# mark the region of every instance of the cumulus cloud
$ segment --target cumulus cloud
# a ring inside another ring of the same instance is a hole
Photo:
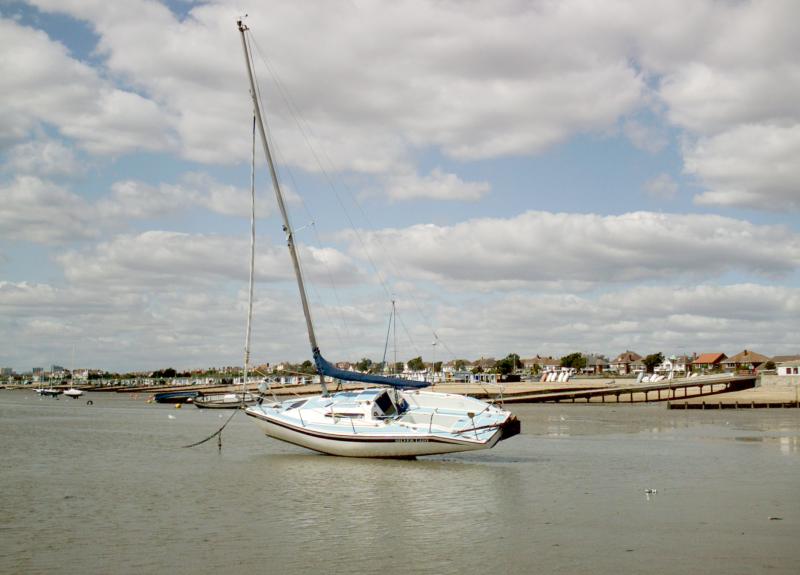
[[[794,319],[800,311],[800,289],[747,283],[722,286],[705,284],[691,287],[637,287],[589,295],[518,292],[468,298],[464,305],[446,304],[431,296],[422,302],[429,321],[421,320],[409,301],[399,301],[404,323],[417,344],[400,341],[400,359],[416,356],[431,357],[429,322],[434,323],[443,343],[437,351],[437,358],[447,358],[451,352],[462,358],[499,357],[513,351],[525,357],[538,353],[557,356],[576,351],[593,351],[613,355],[628,348],[643,353],[675,353],[720,350],[732,355],[744,347],[765,353],[796,353],[800,334]],[[6,359],[16,365],[38,365],[68,357],[72,346],[64,343],[65,332],[84,349],[77,350],[85,365],[122,369],[149,369],[171,365],[182,368],[238,364],[247,302],[245,289],[233,294],[208,291],[190,283],[173,282],[132,297],[104,289],[88,291],[76,286],[60,288],[44,284],[0,282],[0,324],[12,322],[18,341]],[[308,358],[310,352],[296,295],[270,291],[257,294],[254,330],[254,358],[265,361]],[[386,305],[344,302],[329,315],[335,318],[345,314],[358,337],[339,339],[322,313],[320,339],[328,355],[334,359],[380,358],[385,332]]]
[[[47,244],[55,244],[98,237],[102,231],[117,230],[132,220],[160,217],[194,205],[219,214],[249,219],[251,200],[249,190],[221,183],[205,173],[187,173],[175,184],[162,183],[156,187],[134,179],[112,183],[110,193],[93,202],[85,200],[83,196],[53,182],[34,176],[18,176],[8,183],[0,183],[0,237],[13,240],[23,240]],[[274,202],[271,191],[259,191],[256,200],[256,216],[262,218],[269,215]],[[31,168],[42,165],[41,157],[36,156],[28,158]],[[44,150],[50,160],[57,158],[61,148],[55,146],[55,152]],[[27,150],[28,145],[14,148],[14,152]],[[39,146],[31,146],[34,151],[39,150]]]
[[[33,176],[18,176],[12,181],[4,184],[0,182],[0,237],[10,240],[22,240],[50,244],[96,237],[97,228],[92,218],[92,207],[81,197],[57,185]]]
[[[800,19],[797,3],[790,1],[725,3],[683,0],[655,5],[613,1],[596,7],[583,2],[468,4],[454,10],[451,4],[419,0],[390,6],[369,2],[345,6],[323,2],[271,6],[268,17],[258,9],[250,12],[257,63],[266,55],[271,73],[261,68],[262,81],[274,73],[284,90],[265,80],[262,84],[277,150],[285,162],[316,172],[320,169],[390,175],[408,167],[416,153],[432,148],[461,161],[540,152],[579,133],[613,131],[621,120],[623,133],[638,147],[657,154],[668,141],[661,127],[635,120],[637,111],[658,104],[664,117],[698,143],[685,149],[686,167],[708,189],[697,198],[699,202],[760,208],[753,196],[781,204],[786,194],[772,185],[767,173],[730,184],[702,176],[696,154],[715,147],[716,138],[735,138],[746,126],[789,128],[800,124],[796,103],[800,98],[800,41],[791,23]],[[18,135],[35,110],[59,110],[59,118],[48,118],[93,151],[127,150],[134,146],[176,147],[185,158],[206,163],[228,163],[246,158],[236,127],[246,125],[249,110],[240,44],[232,22],[239,8],[225,1],[193,6],[181,20],[159,3],[139,1],[122,3],[33,0],[41,10],[62,12],[91,23],[99,37],[98,52],[110,72],[136,88],[137,92],[120,91],[100,81],[92,68],[69,59],[62,48],[37,32],[48,71],[58,67],[45,103],[28,96],[22,115],[9,108],[6,129]],[[9,43],[27,30],[7,22]],[[429,182],[422,187],[439,194],[454,187]],[[388,191],[397,199],[412,188],[399,184]],[[747,155],[730,155],[708,160],[748,161]],[[90,95],[100,103],[89,110],[85,107]]]
[[[161,183],[158,187],[134,180],[115,182],[109,195],[98,201],[96,207],[101,217],[121,219],[132,218],[147,218],[161,215],[191,206],[199,206],[219,214],[246,218],[250,216],[251,204],[250,191],[234,186],[221,183],[207,174],[197,172],[184,174],[176,184]],[[256,217],[262,218],[269,215],[273,200],[270,192],[258,191],[256,199]]]
[[[614,39],[614,27],[595,25],[598,12],[581,10],[577,6],[500,4],[489,10],[478,4],[461,5],[456,12],[447,4],[421,2],[388,6],[369,2],[356,6],[321,3],[270,6],[269,16],[258,9],[249,11],[258,62],[262,51],[291,97],[292,108],[313,126],[319,149],[339,169],[385,173],[402,164],[417,147],[434,145],[452,157],[470,159],[538,152],[578,132],[606,129],[638,105],[644,83]],[[249,110],[240,44],[232,22],[237,8],[224,2],[194,6],[181,22],[165,8],[152,3],[58,2],[39,0],[34,3],[44,10],[62,11],[90,22],[100,37],[99,49],[111,70],[127,78],[171,111],[185,157],[208,162],[241,159],[244,153],[234,144],[235,126],[243,125]],[[297,132],[295,120],[274,85],[262,83],[276,141],[282,143],[284,157],[296,164],[318,169],[301,139],[289,134]],[[569,50],[552,50],[553,45],[570,46]]]
[[[127,290],[73,286],[57,287],[45,284],[0,282],[0,329],[16,334],[14,345],[3,358],[8,364],[28,367],[32,365],[67,364],[75,346],[76,367],[98,367],[114,370],[147,370],[170,366],[182,369],[213,365],[236,365],[241,361],[240,350],[242,346],[247,297],[246,289],[232,294],[198,289],[196,284],[175,282],[155,290],[137,290],[132,284]],[[297,299],[278,292],[267,292],[257,295],[252,356],[255,362],[272,361],[275,355],[286,356],[290,349],[299,354],[307,345],[299,306],[287,304]],[[282,337],[274,338],[275,331],[280,331]]]
[[[639,212],[613,216],[540,212],[528,212],[508,220],[490,218],[476,219],[450,226],[421,225],[364,234],[368,242],[377,242],[389,253],[393,269],[420,278],[468,285],[474,289],[479,282],[489,289],[520,286],[526,283],[561,282],[585,282],[586,288],[599,282],[612,283],[697,276],[708,277],[735,270],[774,276],[790,274],[800,266],[800,236],[782,227],[758,226],[745,221],[711,215],[686,215]],[[354,242],[353,252],[360,253]]]
[[[275,152],[282,163],[312,171],[351,172],[355,181],[380,182],[386,198],[479,201],[490,193],[490,182],[463,177],[486,159],[536,154],[586,132],[625,137],[636,147],[657,156],[675,136],[686,174],[702,187],[694,200],[702,205],[770,210],[798,210],[800,65],[799,4],[790,0],[727,2],[688,0],[647,4],[616,0],[597,5],[580,0],[454,4],[434,1],[334,3],[283,3],[250,12],[255,49]],[[121,366],[153,367],[158,360],[184,366],[237,362],[242,341],[248,244],[243,238],[142,229],[170,226],[165,216],[188,207],[236,217],[249,216],[249,192],[199,172],[161,183],[156,175],[118,181],[101,198],[89,200],[57,179],[81,173],[80,162],[146,150],[172,152],[193,163],[224,164],[249,159],[250,104],[235,20],[240,8],[226,1],[192,4],[180,18],[155,1],[33,0],[31,4],[88,22],[98,37],[91,63],[79,61],[46,33],[0,18],[0,66],[0,136],[8,181],[0,184],[0,238],[58,244],[104,235],[102,244],[74,246],[54,258],[64,271],[64,285],[0,282],[0,332],[20,335],[13,351],[27,365],[49,363],[68,333],[91,343],[99,367],[112,355]],[[419,341],[428,342],[431,323],[453,351],[465,356],[592,351],[702,351],[706,345],[733,352],[745,346],[764,352],[796,352],[798,303],[799,240],[795,230],[712,215],[554,213],[539,211],[508,218],[476,218],[448,225],[421,225],[365,233],[366,244],[349,243],[350,250],[302,248],[308,280],[352,282],[330,310],[332,319],[345,318],[359,338],[337,344],[331,356],[354,359],[366,354],[363,341],[384,341],[386,304],[365,297],[362,246],[379,243],[387,254],[385,275],[400,275],[394,293],[413,298],[425,314],[419,328],[409,328]],[[272,360],[307,358],[307,341],[284,246],[259,247],[258,279],[271,285],[256,301],[257,311],[274,323],[257,338]],[[677,194],[676,176],[657,171],[642,191],[668,200]],[[260,61],[264,55],[290,98],[289,106]],[[334,322],[320,321],[321,340],[338,342]],[[711,285],[731,277],[782,285]],[[271,205],[259,196],[260,217]],[[430,158],[447,168],[430,170]]]
[[[461,350],[469,357],[484,355],[500,356],[513,351],[524,356],[538,353],[560,355],[575,351],[601,352],[612,355],[629,348],[645,354],[657,352],[672,353],[709,351],[709,346],[733,354],[745,347],[767,353],[797,353],[794,342],[800,341],[800,331],[792,320],[800,310],[800,292],[797,288],[742,284],[723,286],[702,284],[695,287],[639,287],[606,293],[597,297],[568,294],[512,294],[496,300],[454,309],[443,307],[438,310],[435,319],[442,326],[438,331],[449,339],[449,347]]]
[[[155,103],[135,93],[119,89],[101,77],[92,67],[71,57],[63,45],[50,39],[44,32],[20,25],[12,20],[0,18],[0,52],[14,56],[0,60],[0,93],[4,94],[0,115],[0,139],[15,140],[22,138],[40,122],[53,125],[65,135],[73,138],[90,152],[105,154],[116,154],[132,150],[165,150],[168,146],[168,118],[163,115]]]
[[[474,201],[478,200],[489,192],[491,186],[486,182],[465,182],[456,175],[451,173],[445,173],[436,168],[428,176],[420,177],[415,174],[407,174],[394,177],[389,179],[387,191],[388,197],[392,200],[399,201],[423,198],[438,200],[451,200]]]
[[[678,186],[674,179],[669,174],[663,173],[645,183],[644,188],[646,193],[653,198],[657,199],[668,200],[674,199],[678,191]]]
[[[664,149],[668,144],[668,138],[663,130],[653,125],[632,119],[628,119],[623,126],[623,133],[631,142],[636,147],[652,154],[656,154]]]
[[[29,141],[13,146],[7,153],[6,161],[3,167],[4,171],[20,174],[49,177],[58,176],[74,176],[84,172],[84,167],[78,159],[72,148],[57,140],[44,138]]]
[[[120,235],[86,250],[70,250],[56,257],[56,261],[63,267],[66,279],[77,285],[125,285],[148,286],[171,285],[177,283],[192,283],[207,284],[214,281],[229,280],[246,281],[248,276],[249,240],[230,236],[194,234],[163,231],[149,231],[135,235]],[[300,247],[305,272],[311,279],[336,278],[341,282],[351,282],[360,277],[357,269],[348,257],[331,248]],[[267,282],[290,280],[295,278],[284,246],[257,247],[256,260],[256,280]]]
[[[796,104],[800,99],[800,40],[793,23],[800,18],[800,5],[790,0],[777,0],[772,2],[710,3],[664,3],[653,10],[653,27],[643,27],[649,36],[640,40],[642,62],[658,77],[657,95],[665,105],[667,116],[672,123],[686,130],[690,142],[683,150],[686,172],[695,175],[706,190],[699,193],[695,201],[708,205],[732,206],[763,210],[797,210],[800,203],[800,189],[795,183],[800,173],[792,159],[797,156],[800,110]],[[679,19],[676,11],[684,12]]]
[[[769,211],[800,211],[800,164],[797,160],[800,155],[800,123],[791,126],[755,125],[743,125],[711,137],[702,138],[687,147],[685,166],[686,172],[696,177],[710,189],[696,196],[695,201],[700,204],[745,207]]]

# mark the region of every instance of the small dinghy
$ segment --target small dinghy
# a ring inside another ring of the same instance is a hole
[[[253,405],[257,402],[258,398],[255,394],[247,393],[199,393],[193,400],[194,405],[199,408],[230,409],[240,408],[244,406]]]

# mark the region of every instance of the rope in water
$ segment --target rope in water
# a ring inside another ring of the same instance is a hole
[[[202,440],[192,444],[183,446],[185,448],[191,448],[205,443],[215,437],[220,436],[224,429],[233,418],[240,410],[236,408],[231,415],[219,429],[215,432],[209,436]]]

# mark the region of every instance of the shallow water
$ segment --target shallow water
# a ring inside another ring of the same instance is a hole
[[[800,573],[800,410],[669,411],[662,405],[514,405],[513,410],[522,419],[523,433],[490,451],[410,461],[344,459],[319,455],[266,438],[242,413],[225,429],[221,453],[214,441],[192,449],[181,448],[214,432],[230,413],[143,403],[145,399],[96,393],[79,400],[40,398],[30,391],[0,391],[0,573],[309,573],[568,573]]]

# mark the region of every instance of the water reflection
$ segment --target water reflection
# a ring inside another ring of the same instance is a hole
[[[764,444],[768,446],[778,446],[780,452],[785,455],[797,454],[800,450],[800,438],[796,435],[789,436],[739,436],[734,439],[739,442]]]

